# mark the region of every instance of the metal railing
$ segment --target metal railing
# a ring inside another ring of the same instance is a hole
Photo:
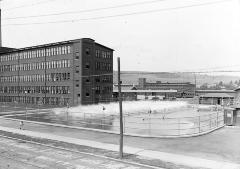
[[[222,110],[199,111],[197,115],[193,116],[181,117],[175,117],[170,115],[176,110],[171,110],[167,111],[167,112],[163,110],[162,112],[152,113],[153,114],[145,113],[140,113],[134,114],[126,113],[123,117],[123,130],[125,134],[130,134],[134,135],[155,137],[168,136],[178,136],[195,135],[210,131],[224,125],[224,114]],[[34,121],[55,124],[59,124],[66,125],[72,127],[80,127],[89,128],[119,132],[119,115],[111,115],[103,113],[99,114],[84,113],[80,113],[74,116],[68,113],[56,114],[52,112],[40,112],[40,114],[37,110],[35,114],[34,112],[27,114],[28,121]],[[6,116],[9,118],[20,119],[24,120],[26,118],[24,113],[20,114],[10,115]],[[196,114],[196,109],[189,110]]]

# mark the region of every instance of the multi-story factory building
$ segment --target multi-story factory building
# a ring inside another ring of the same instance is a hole
[[[9,102],[35,104],[41,103],[47,105],[65,105],[92,104],[110,100],[112,96],[113,76],[113,50],[92,40],[92,39],[85,38],[81,39],[60,42],[11,50],[0,53],[0,102]]]

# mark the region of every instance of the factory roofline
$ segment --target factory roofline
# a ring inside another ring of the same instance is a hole
[[[180,83],[176,82],[172,83],[170,82],[156,83],[152,83],[146,82],[145,85],[195,85],[195,84],[188,82],[178,82]]]
[[[172,89],[168,90],[151,90],[145,89],[147,90],[123,90],[120,92],[125,93],[177,93],[177,90],[170,90]],[[118,92],[118,90],[116,89],[114,89],[113,92]]]
[[[57,42],[45,44],[33,46],[21,48],[15,49],[13,49],[9,51],[4,52],[0,52],[0,54],[10,53],[20,51],[32,49],[46,47],[57,45],[67,44],[77,42],[82,40],[87,41],[94,41],[97,45],[101,46],[105,48],[107,48],[113,51],[114,51],[114,50],[108,47],[101,44],[95,42],[96,41],[90,38],[82,38],[80,39],[76,39],[64,41]]]
[[[214,93],[235,93],[236,90],[219,90],[215,89],[217,90],[196,90],[196,92],[207,93],[209,92]]]
[[[225,93],[208,93],[199,97],[206,98],[234,98],[234,96],[229,95]]]
[[[0,54],[3,53],[10,52],[16,49],[13,48],[5,47],[0,47]]]

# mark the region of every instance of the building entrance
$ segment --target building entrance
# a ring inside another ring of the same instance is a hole
[[[239,110],[237,111],[236,112],[236,123],[235,121],[236,126],[240,126],[240,110]]]

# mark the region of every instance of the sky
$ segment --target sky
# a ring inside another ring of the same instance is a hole
[[[31,0],[1,0],[2,18],[2,34],[3,46],[19,48],[67,40],[82,38],[92,38],[97,42],[114,49],[114,69],[116,70],[117,57],[121,57],[121,70],[160,72],[187,71],[240,70],[240,0],[137,0]],[[240,74],[240,72],[233,74],[236,75]]]

